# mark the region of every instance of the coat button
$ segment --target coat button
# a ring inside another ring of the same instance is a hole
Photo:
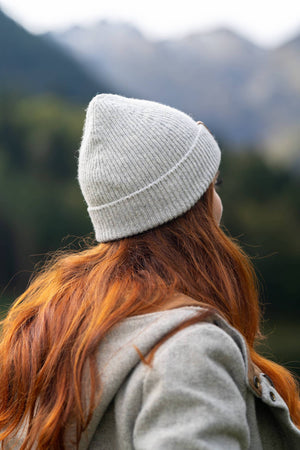
[[[269,394],[272,401],[276,401],[276,397],[275,394],[271,391],[270,390]]]
[[[254,384],[256,388],[260,388],[261,383],[260,382],[258,377],[256,376],[254,376]]]

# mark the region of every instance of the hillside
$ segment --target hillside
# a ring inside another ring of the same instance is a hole
[[[103,73],[117,85],[139,97],[161,101],[184,110],[195,118],[206,122],[214,131],[216,135],[229,144],[232,149],[250,148],[259,146],[266,155],[275,161],[300,164],[299,130],[300,114],[300,36],[275,49],[266,49],[258,46],[239,34],[227,28],[219,28],[206,32],[194,32],[182,38],[153,41],[149,40],[131,24],[102,20],[89,27],[74,27],[60,33],[50,33],[47,37],[71,52],[74,57],[95,76],[99,76]]]
[[[54,42],[39,36],[34,35],[30,33],[6,15],[0,10],[0,87],[1,91],[6,90],[32,94],[49,92],[72,100],[81,101],[86,101],[98,91],[103,93],[113,88],[99,74],[96,80],[86,69],[72,58],[69,53],[64,50]]]

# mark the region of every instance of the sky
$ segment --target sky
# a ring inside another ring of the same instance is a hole
[[[5,12],[31,32],[38,33],[55,30],[63,30],[74,25],[87,25],[92,24],[102,19],[131,22],[150,39],[162,39],[182,36],[191,32],[200,31],[208,31],[220,26],[228,27],[238,32],[255,43],[267,47],[273,47],[293,37],[300,32],[300,2],[296,0],[286,0],[282,2],[276,2],[269,0],[253,0],[249,1],[235,0],[186,0],[182,1],[170,0],[109,0],[105,1],[97,0],[72,1],[60,0],[0,0],[0,6]]]

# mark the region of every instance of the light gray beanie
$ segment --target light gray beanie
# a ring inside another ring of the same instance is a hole
[[[218,144],[204,124],[199,124],[187,114],[175,108],[153,101],[125,97],[113,94],[98,94],[90,102],[87,108],[79,154],[78,179],[94,229],[97,242],[104,242],[133,235],[148,230],[166,222],[186,212],[197,202],[213,180],[218,170],[221,154]]]

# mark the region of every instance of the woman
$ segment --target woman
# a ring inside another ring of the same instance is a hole
[[[299,395],[296,383],[289,371],[257,354],[254,345],[260,337],[257,281],[249,259],[234,240],[226,236],[220,227],[222,204],[214,186],[219,183],[220,149],[215,139],[203,123],[176,109],[159,103],[109,94],[94,96],[88,107],[79,154],[78,178],[94,228],[98,244],[78,252],[57,254],[32,280],[28,288],[17,300],[4,321],[0,350],[0,400],[1,441],[4,448],[39,449],[214,449],[300,449],[300,418]]]

